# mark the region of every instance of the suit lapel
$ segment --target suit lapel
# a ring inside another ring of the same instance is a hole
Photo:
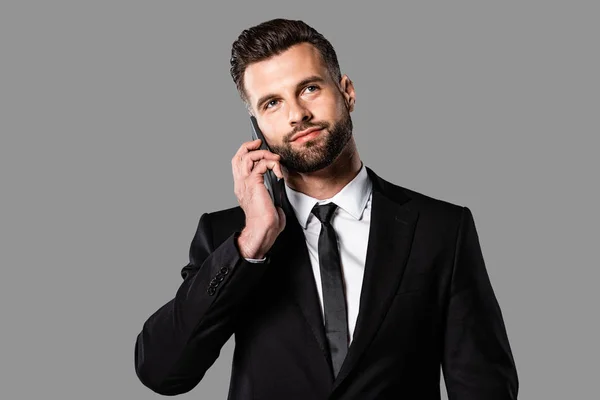
[[[305,238],[304,234],[283,187],[283,179],[278,182],[281,197],[281,203],[286,216],[286,227],[274,243],[272,253],[273,263],[281,263],[288,272],[291,293],[300,310],[303,318],[309,326],[321,351],[322,361],[326,364],[324,369],[331,371],[332,369],[320,303]],[[333,374],[330,379],[333,383]]]
[[[390,184],[376,175],[370,168],[366,168],[373,184],[371,219],[363,282],[361,291],[359,311],[353,339],[346,358],[334,383],[333,390],[341,385],[370,343],[382,322],[400,283],[406,266],[418,217],[418,212],[410,208],[410,198],[398,187]],[[303,231],[288,200],[281,180],[278,184],[281,191],[282,207],[286,214],[286,227],[275,242],[271,253],[273,262],[282,264],[288,270],[292,295],[314,336],[329,371],[332,369],[318,294]]]
[[[359,311],[356,324],[354,337],[345,360],[335,381],[333,391],[341,384],[351,371],[372,340],[383,320],[401,281],[406,266],[412,243],[418,212],[410,208],[410,198],[396,187],[378,177],[372,170],[366,167],[373,184],[371,219],[363,282],[361,291]]]

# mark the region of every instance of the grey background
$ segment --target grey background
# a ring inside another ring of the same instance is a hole
[[[63,398],[68,399],[147,399],[159,397],[141,385],[133,370],[134,339],[148,316],[175,295],[201,213],[236,206],[230,167],[231,158],[241,143],[250,139],[249,121],[229,75],[230,45],[244,28],[275,17],[303,19],[325,35],[335,47],[343,70],[356,86],[355,134],[362,160],[387,180],[432,196],[472,208],[489,272],[504,315],[519,374],[522,399],[588,398],[597,386],[598,327],[597,304],[598,199],[597,150],[599,100],[598,7],[592,2],[423,2],[392,4],[372,1],[350,6],[347,2],[257,2],[241,6],[231,2],[36,2],[2,2],[0,6],[0,61],[1,287],[0,391],[3,399]],[[198,387],[180,398],[226,398],[233,345],[231,340]]]

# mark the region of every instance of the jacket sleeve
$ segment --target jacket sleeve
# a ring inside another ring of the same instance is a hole
[[[245,297],[258,282],[270,263],[268,258],[265,263],[251,263],[240,256],[236,240],[241,232],[235,232],[215,248],[213,243],[210,214],[202,214],[196,233],[192,241],[189,254],[189,262],[181,271],[183,281],[177,291],[174,298],[162,306],[147,319],[136,339],[134,359],[137,376],[143,384],[155,392],[165,395],[174,395],[188,392],[198,384],[208,369],[219,356],[221,348],[231,336],[234,330],[236,315]]]
[[[447,312],[442,365],[449,400],[510,400],[517,399],[518,387],[518,378],[501,311],[487,273],[472,213],[467,207],[463,207],[460,224],[458,231]]]

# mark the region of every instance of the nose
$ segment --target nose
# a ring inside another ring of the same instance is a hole
[[[301,125],[305,122],[310,120],[312,117],[311,111],[300,102],[296,101],[294,102],[290,102],[289,117],[289,122],[292,127],[297,127],[295,126]]]

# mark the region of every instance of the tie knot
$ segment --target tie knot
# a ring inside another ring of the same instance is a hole
[[[312,212],[317,218],[322,223],[329,223],[333,214],[337,208],[337,206],[334,202],[322,205],[315,205],[312,210]]]

